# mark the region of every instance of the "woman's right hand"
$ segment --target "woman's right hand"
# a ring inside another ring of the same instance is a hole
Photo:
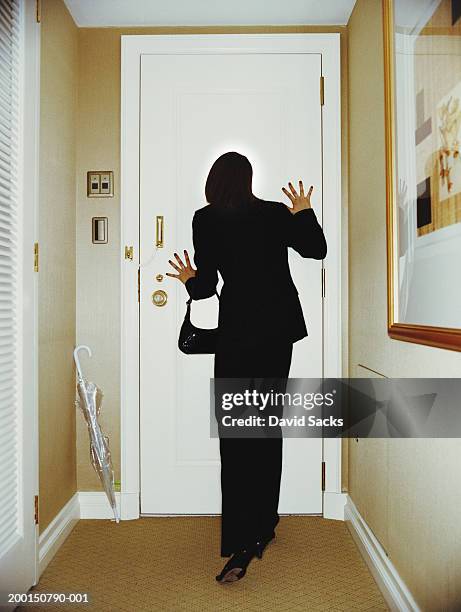
[[[184,263],[177,253],[173,253],[177,263],[176,265],[172,260],[168,260],[168,262],[179,274],[175,274],[167,272],[166,271],[166,275],[173,278],[176,278],[184,284],[191,278],[195,277],[196,273],[196,270],[192,268],[189,256],[187,250],[184,250],[184,255],[185,261]]]
[[[311,208],[310,197],[313,190],[312,184],[306,196],[304,193],[304,189],[303,184],[301,180],[299,180],[299,195],[293,186],[291,182],[288,183],[290,190],[289,192],[284,186],[282,190],[287,196],[290,200],[292,204],[291,208],[288,204],[287,207],[293,215],[302,210]]]

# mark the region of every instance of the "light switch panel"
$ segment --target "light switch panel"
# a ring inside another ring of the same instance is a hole
[[[93,244],[108,244],[108,217],[92,217],[92,240]]]
[[[113,197],[114,193],[113,188],[113,171],[89,171],[87,174],[87,197]]]

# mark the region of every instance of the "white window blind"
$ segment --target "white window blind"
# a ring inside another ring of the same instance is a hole
[[[20,146],[20,37],[21,29],[19,0],[0,0],[0,558],[18,536],[20,501],[19,477],[20,471],[20,424],[21,412],[19,402],[19,344],[20,306],[18,296],[20,284],[19,222],[21,201],[20,188],[20,164],[19,160]]]

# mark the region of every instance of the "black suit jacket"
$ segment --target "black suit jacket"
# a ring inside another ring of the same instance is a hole
[[[219,308],[219,336],[250,343],[273,337],[295,342],[308,334],[297,290],[291,276],[288,260],[288,247],[294,248],[303,258],[323,259],[328,251],[323,231],[312,208],[292,214],[282,202],[257,200],[236,210],[226,210],[214,205],[208,205],[195,212],[192,224],[193,231],[194,261],[197,268],[196,276],[185,283],[191,299],[197,300],[211,297],[215,293],[219,272],[223,279]]]

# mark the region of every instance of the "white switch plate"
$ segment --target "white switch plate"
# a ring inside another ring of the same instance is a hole
[[[113,171],[89,171],[87,174],[87,197],[113,197],[114,193],[113,186]]]
[[[92,240],[93,244],[108,244],[108,217],[92,217]]]

